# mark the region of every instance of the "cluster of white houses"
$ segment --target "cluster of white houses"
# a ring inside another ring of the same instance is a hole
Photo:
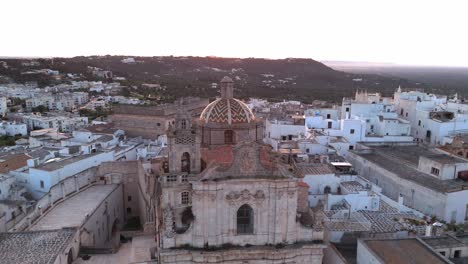
[[[468,108],[462,101],[420,92],[402,92],[399,87],[393,98],[382,97],[379,93],[356,92],[355,98],[344,98],[341,106],[324,107],[307,107],[298,102],[269,103],[261,100],[252,100],[249,105],[234,97],[234,81],[226,76],[220,83],[221,97],[210,103],[199,114],[195,109],[181,103],[169,118],[160,120],[145,115],[146,129],[152,121],[157,123],[154,131],[133,131],[137,137],[129,139],[124,131],[109,124],[87,126],[87,120],[59,119],[53,116],[23,115],[27,128],[31,130],[27,149],[0,154],[0,230],[14,232],[0,237],[0,257],[11,262],[33,263],[38,246],[27,244],[29,239],[37,239],[46,243],[60,240],[64,246],[51,248],[47,257],[57,263],[71,263],[77,259],[78,252],[115,251],[119,249],[119,231],[125,223],[138,217],[142,232],[149,238],[130,261],[143,263],[347,263],[332,243],[357,243],[357,263],[404,263],[406,255],[390,248],[407,247],[437,263],[449,263],[454,259],[468,257],[467,236],[440,236],[443,231],[437,221],[458,224],[468,221],[468,137],[459,136],[468,131],[465,114]]]

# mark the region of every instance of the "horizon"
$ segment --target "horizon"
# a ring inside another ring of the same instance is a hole
[[[468,20],[464,13],[468,4],[461,1],[454,1],[442,6],[439,1],[416,1],[408,2],[401,0],[381,4],[371,0],[347,2],[331,1],[324,3],[316,1],[297,1],[287,4],[276,1],[249,1],[223,2],[210,0],[202,1],[140,1],[136,3],[104,0],[98,2],[89,0],[67,3],[57,0],[34,1],[26,0],[18,2],[0,2],[0,8],[6,11],[0,18],[0,23],[8,26],[3,28],[4,34],[10,38],[0,46],[0,55],[8,57],[48,57],[103,56],[107,55],[124,56],[213,56],[227,58],[262,58],[269,59],[304,58],[322,61],[363,62],[418,66],[468,67],[468,53],[464,51],[468,43],[468,36],[462,33]]]

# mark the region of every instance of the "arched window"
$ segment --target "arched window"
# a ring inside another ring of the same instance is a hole
[[[182,129],[186,129],[187,126],[186,121],[187,120],[182,120],[181,123],[181,127]]]
[[[326,186],[324,189],[324,194],[332,193],[331,192],[331,187],[330,186]]]
[[[245,204],[238,209],[237,214],[237,234],[253,234],[253,210],[249,205]]]
[[[184,152],[182,155],[181,162],[181,171],[184,172],[190,173],[190,154],[188,152]]]
[[[185,191],[181,193],[181,204],[184,205],[189,205],[190,203],[190,193],[187,191]]]
[[[233,144],[234,142],[234,132],[231,130],[226,130],[224,133],[225,140],[225,144]]]

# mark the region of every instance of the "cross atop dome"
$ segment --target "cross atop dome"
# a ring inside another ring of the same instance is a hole
[[[221,80],[221,98],[230,99],[228,98],[233,98],[233,89],[234,83],[232,79],[230,77],[226,76]]]

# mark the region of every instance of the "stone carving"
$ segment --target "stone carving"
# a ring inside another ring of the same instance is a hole
[[[163,210],[164,221],[165,229],[165,236],[169,238],[170,238],[174,237],[175,233],[174,226],[174,217],[172,207],[171,209],[170,205],[167,205]]]
[[[255,200],[260,201],[264,200],[266,196],[264,192],[261,190],[256,191],[255,193],[251,193],[249,190],[245,189],[240,192],[234,191],[229,192],[225,197],[228,202],[233,203],[231,202],[242,201]]]

